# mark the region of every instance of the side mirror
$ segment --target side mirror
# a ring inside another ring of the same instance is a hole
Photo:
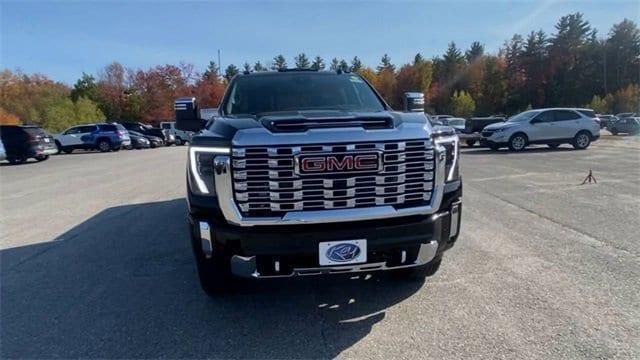
[[[196,100],[194,97],[181,97],[176,99],[174,105],[176,124],[176,128],[180,130],[197,132],[205,128],[206,122],[200,118]]]

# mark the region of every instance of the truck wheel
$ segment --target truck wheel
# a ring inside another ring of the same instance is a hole
[[[467,139],[466,144],[469,147],[473,147],[476,143],[476,141],[474,140],[468,140]]]
[[[219,251],[214,253],[212,257],[207,259],[204,254],[201,247],[200,240],[196,236],[192,226],[192,244],[194,255],[196,259],[197,270],[200,284],[202,289],[209,296],[219,296],[232,290],[233,277],[230,264],[230,256]]]
[[[433,260],[428,263],[420,266],[404,269],[395,270],[394,274],[395,276],[412,281],[424,281],[425,278],[434,275],[438,270],[442,261],[442,255],[437,255]]]
[[[100,140],[97,145],[99,151],[102,152],[109,152],[111,149],[111,145],[109,141],[107,140]]]
[[[619,132],[617,132],[619,131],[615,128],[614,128],[609,131],[613,134],[611,135],[617,136]]]
[[[590,145],[591,139],[590,135],[586,132],[584,131],[580,131],[574,138],[572,142],[573,147],[578,150],[581,150],[585,149]]]
[[[183,145],[183,142],[181,138],[177,137],[175,140],[175,144],[176,146],[180,146]]]

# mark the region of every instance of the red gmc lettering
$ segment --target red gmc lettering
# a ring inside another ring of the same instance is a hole
[[[336,157],[332,156],[327,158],[327,171],[331,171],[338,170],[340,171],[345,170],[352,170],[354,167],[354,160],[353,156],[345,156],[340,162]]]
[[[308,158],[303,158],[301,161],[301,169],[306,172],[320,172],[326,170],[326,159],[323,157],[310,157]]]
[[[310,157],[301,159],[300,164],[300,170],[303,172],[321,172],[325,171],[332,172],[358,170],[377,170],[379,167],[378,158],[378,154],[364,154],[360,155],[347,155],[340,157],[335,156],[317,157]]]

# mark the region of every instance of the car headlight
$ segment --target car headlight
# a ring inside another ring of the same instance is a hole
[[[434,140],[436,144],[441,146],[445,148],[445,181],[448,182],[454,181],[459,179],[459,140],[458,136],[454,135],[453,136],[449,136],[437,137]]]
[[[225,154],[229,154],[229,149],[222,147],[198,147],[194,146],[189,148],[189,163],[191,176],[195,183],[192,187],[193,191],[201,195],[215,195],[214,176],[214,159],[216,155]]]

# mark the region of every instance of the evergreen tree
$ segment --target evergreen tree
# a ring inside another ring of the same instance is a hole
[[[361,61],[358,57],[359,56],[356,56],[352,59],[351,64],[351,71],[355,73],[356,73],[362,70],[364,66],[363,65]]]
[[[343,59],[341,59],[339,63],[338,69],[342,71],[343,72],[349,72],[350,70],[350,68],[347,62]]]
[[[267,71],[268,70],[265,66],[264,67],[260,61],[258,61],[253,65],[253,69],[256,73],[257,72]]]
[[[299,53],[295,58],[295,62],[296,68],[301,69],[308,69],[310,66],[310,62],[308,58],[305,53]]]
[[[246,61],[243,65],[243,72],[247,73],[251,72],[252,68],[251,65],[247,62]]]
[[[316,70],[323,70],[325,69],[325,65],[324,61],[320,56],[316,56],[313,61],[311,65],[311,69]]]
[[[484,45],[477,41],[476,41],[472,43],[470,49],[465,52],[465,56],[466,60],[470,63],[484,55]]]
[[[384,54],[379,65],[378,65],[377,69],[379,73],[383,71],[384,70],[388,70],[392,72],[395,72],[395,67],[391,62],[391,61],[390,57],[386,54]]]
[[[286,60],[283,55],[279,55],[273,58],[273,64],[271,67],[272,70],[283,70],[287,69],[287,65]]]
[[[340,63],[338,59],[337,58],[333,58],[331,61],[330,68],[328,68],[332,71],[337,71],[339,69]]]
[[[231,64],[225,69],[225,73],[224,78],[228,81],[230,81],[233,77],[239,73],[239,70],[235,65]]]

